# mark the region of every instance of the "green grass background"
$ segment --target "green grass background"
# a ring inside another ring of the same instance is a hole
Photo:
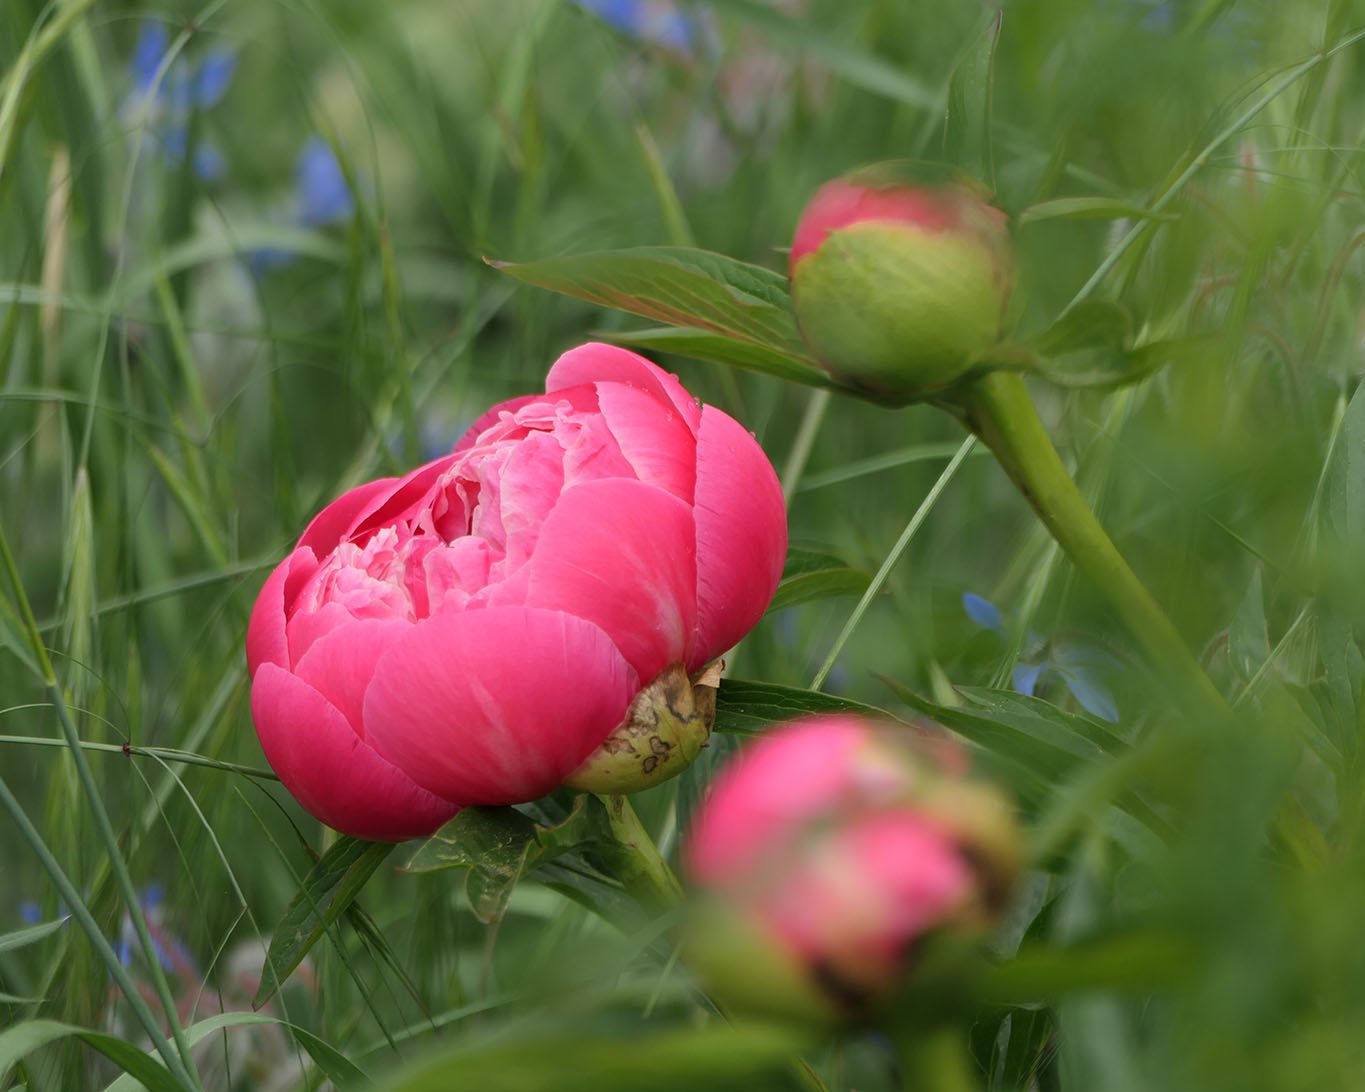
[[[972,1044],[989,1089],[1307,1090],[1365,1087],[1365,857],[1362,852],[1360,569],[1365,543],[1365,402],[1353,399],[1362,365],[1362,55],[1360,1],[1013,0],[997,10],[964,0],[814,0],[799,13],[748,0],[688,5],[711,29],[707,55],[685,56],[622,36],[564,0],[215,0],[207,5],[11,0],[0,7],[0,526],[14,562],[0,578],[0,776],[103,933],[117,941],[125,906],[118,880],[165,888],[160,920],[193,957],[195,973],[170,973],[181,1024],[250,1000],[232,970],[277,922],[324,838],[268,777],[250,722],[242,640],[255,590],[313,513],[343,488],[428,458],[492,401],[537,388],[557,352],[634,320],[520,285],[483,263],[649,244],[693,244],[780,270],[799,209],[820,182],[870,160],[940,158],[980,175],[1015,219],[1018,329],[1040,332],[1079,294],[1121,302],[1144,339],[1199,338],[1165,369],[1122,389],[1036,388],[1044,419],[1106,527],[1234,705],[1236,725],[1169,727],[1166,704],[1093,589],[1078,581],[988,455],[965,460],[845,645],[825,689],[909,715],[878,675],[946,704],[956,685],[1005,686],[1028,631],[1105,650],[1129,759],[1091,755],[1019,790],[1030,836],[1048,834],[998,951],[1008,957],[1022,938],[1042,953],[1023,993],[973,1013]],[[532,1087],[588,1062],[587,1045],[705,1024],[706,1010],[654,935],[620,935],[545,886],[524,884],[500,927],[479,925],[451,873],[411,877],[382,868],[360,900],[374,929],[338,924],[273,1008],[376,1074],[441,1045],[492,1057],[475,1087]],[[931,408],[891,411],[680,358],[660,361],[755,432],[791,490],[791,536],[873,572],[942,471],[961,430]],[[74,923],[31,939],[20,905],[56,920],[61,899],[17,823],[0,817],[0,1030],[47,1018],[144,1040],[97,952]],[[126,107],[133,43],[145,19],[165,21],[185,59],[226,44],[240,57],[228,96],[190,125],[224,151],[227,174],[211,185],[146,145]],[[734,658],[736,676],[808,687],[855,603],[837,597],[770,614]],[[196,1055],[206,1088],[318,1088],[324,1078],[291,1038],[271,1026],[233,1029]],[[313,132],[336,147],[358,201],[353,220],[314,232],[286,225],[293,156]],[[593,1088],[646,1088],[642,1071],[697,1087],[733,1079],[758,1088],[759,1041],[743,1038],[606,1067]],[[832,1089],[895,1087],[894,1065],[875,1035],[810,1044],[807,1078]],[[0,1087],[104,1088],[119,1071],[69,1040],[28,1055]],[[689,775],[639,804],[667,852],[727,738]],[[970,590],[1005,610],[1010,641],[973,625],[960,602]],[[1111,806],[1124,790],[1140,792],[1167,824],[1163,841]],[[1292,859],[1266,834],[1276,813],[1300,822],[1312,853]],[[294,263],[253,275],[247,255],[283,240],[300,252]],[[1091,217],[1047,217],[1045,201],[1097,197]],[[58,685],[51,691],[27,634],[30,609]],[[65,741],[57,705],[84,746],[87,782]],[[403,1087],[451,1087],[468,1060]],[[136,955],[129,970],[157,1006],[149,965]],[[1055,679],[1041,694],[1066,711],[1076,704]]]

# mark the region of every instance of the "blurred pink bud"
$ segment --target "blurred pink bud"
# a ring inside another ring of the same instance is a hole
[[[824,184],[814,195],[800,218],[789,257],[793,302],[801,332],[814,353],[831,374],[858,389],[893,399],[912,400],[949,384],[967,372],[999,338],[1012,281],[1009,240],[1004,215],[966,184],[912,185],[879,181],[877,167],[864,173]]]
[[[722,1001],[744,1007],[824,1019],[858,1014],[888,995],[911,970],[920,940],[938,932],[977,933],[991,924],[1002,908],[1017,871],[1015,833],[1009,806],[994,789],[965,780],[956,760],[945,762],[943,748],[928,748],[912,728],[841,716],[810,718],[770,732],[751,745],[718,777],[696,817],[687,846],[686,865],[699,899],[690,932],[690,962]]]
[[[699,407],[675,378],[634,353],[603,344],[587,344],[562,355],[548,373],[546,392],[500,403],[478,420],[450,454],[399,478],[370,482],[346,493],[319,513],[261,591],[247,635],[253,717],[269,763],[304,807],[330,826],[354,836],[393,841],[430,833],[465,805],[524,803],[568,780],[595,791],[631,791],[679,772],[704,742],[714,713],[702,694],[672,728],[689,738],[673,738],[663,729],[640,740],[640,723],[657,724],[649,705],[687,688],[691,677],[755,626],[777,586],[786,551],[785,508],[775,473],[753,436],[715,407]],[[589,759],[605,745],[617,758],[604,773]],[[622,756],[638,755],[634,770],[622,768]]]

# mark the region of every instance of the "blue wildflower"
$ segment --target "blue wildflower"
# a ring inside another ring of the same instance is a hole
[[[331,146],[319,136],[313,135],[306,143],[295,165],[294,219],[299,226],[313,228],[349,219],[354,212],[354,202],[350,187]]]
[[[692,17],[667,0],[573,0],[578,6],[624,34],[646,44],[688,53],[693,51],[699,36],[697,23]]]
[[[296,160],[288,223],[295,227],[314,229],[349,219],[355,211],[354,195],[331,145],[320,136],[314,135],[308,139]],[[257,272],[290,264],[296,256],[293,252],[281,247],[266,247],[253,251],[249,257],[249,265]]]
[[[212,48],[194,65],[179,57],[170,63],[159,80],[170,43],[170,36],[165,26],[157,22],[147,22],[142,26],[130,60],[129,73],[132,90],[125,103],[125,114],[144,116],[150,142],[172,163],[180,165],[191,154],[191,165],[196,176],[205,181],[215,181],[224,175],[226,164],[221,152],[209,142],[200,140],[190,154],[189,127],[193,115],[217,105],[226,95],[236,70],[237,59],[234,51],[225,47]]]
[[[1030,631],[1025,642],[1024,656],[1011,670],[1011,684],[1016,691],[1027,696],[1035,696],[1040,683],[1053,676],[1059,679],[1082,708],[1097,717],[1113,723],[1120,719],[1117,703],[1092,668],[1113,665],[1113,658],[1094,648],[1065,641],[1049,642]],[[1002,614],[992,602],[972,593],[964,593],[962,600],[965,613],[979,626],[1004,634]]]

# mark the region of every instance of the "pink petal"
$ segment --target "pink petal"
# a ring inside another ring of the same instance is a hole
[[[762,736],[739,754],[714,782],[704,807],[698,810],[687,845],[687,865],[692,878],[707,884],[724,884],[750,873],[764,857],[779,851],[815,817],[836,811],[838,804],[856,790],[849,778],[857,753],[870,740],[866,725],[853,717],[831,716],[807,719]]]
[[[777,588],[785,561],[787,536],[785,504],[776,474],[758,442],[731,417],[708,405],[702,415],[697,447],[697,481],[694,507],[697,539],[697,628],[687,656],[687,668],[693,671],[733,646],[758,622]]]
[[[478,418],[459,439],[452,448],[452,454],[458,454],[474,446],[479,436],[488,428],[498,422],[503,412],[515,412],[519,407],[544,398],[542,394],[531,394],[516,397],[493,406]]]
[[[270,662],[260,666],[252,687],[252,713],[265,755],[285,786],[306,810],[329,826],[355,837],[392,842],[430,834],[455,814],[458,807],[427,792],[380,756],[354,733],[341,713],[307,683]]]
[[[417,468],[393,485],[387,493],[376,491],[369,503],[359,513],[344,538],[358,541],[375,531],[413,516],[431,504],[430,494],[439,479],[455,461],[454,456],[445,456]]]
[[[663,410],[656,398],[634,387],[618,383],[601,383],[597,388],[600,411],[624,456],[640,480],[660,486],[689,504],[693,501],[696,473],[696,441],[690,429],[675,414]]]
[[[249,674],[253,676],[262,663],[273,663],[286,668],[291,664],[286,635],[287,611],[302,584],[317,569],[317,562],[312,550],[306,547],[299,547],[274,569],[259,593],[250,618],[246,639],[246,650]]]
[[[349,535],[359,517],[378,497],[390,495],[401,479],[391,477],[374,480],[350,490],[324,507],[310,523],[299,540],[299,546],[309,546],[319,555],[327,554]]]
[[[701,409],[675,376],[661,369],[640,355],[616,346],[595,342],[590,342],[567,351],[558,358],[547,375],[546,390],[552,392],[584,384],[619,382],[648,392],[665,404],[673,406],[691,431],[695,432],[700,421]]]
[[[693,513],[685,503],[659,487],[628,479],[602,479],[568,488],[545,523],[531,561],[526,605],[561,610],[589,621],[606,631],[644,683],[671,664],[681,661],[696,622]]]
[[[530,801],[556,788],[619,723],[638,687],[638,679],[604,632],[592,624],[559,612],[517,606],[438,615],[419,623],[390,647],[378,664],[363,707],[367,736],[375,748],[431,791],[466,804],[506,804]]]
[[[296,665],[295,674],[323,695],[348,721],[358,737],[365,739],[362,713],[364,697],[372,679],[378,660],[391,645],[412,628],[412,624],[404,621],[367,619],[340,625],[311,644]]]

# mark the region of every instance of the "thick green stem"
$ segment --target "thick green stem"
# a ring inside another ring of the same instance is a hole
[[[958,400],[968,426],[990,449],[1079,571],[1101,591],[1154,668],[1177,686],[1184,701],[1225,716],[1229,708],[1169,620],[1115,548],[1067,471],[1040,420],[1021,376],[998,370],[974,382]]]
[[[660,909],[675,907],[683,898],[682,887],[638,817],[627,797],[619,795],[599,795],[599,799],[605,808],[612,833],[621,848],[616,861],[618,877],[629,890],[643,901]]]
[[[904,1030],[894,1035],[900,1068],[900,1087],[906,1092],[980,1092],[981,1082],[970,1055],[964,1032],[959,1026],[949,1024],[935,1027]]]

